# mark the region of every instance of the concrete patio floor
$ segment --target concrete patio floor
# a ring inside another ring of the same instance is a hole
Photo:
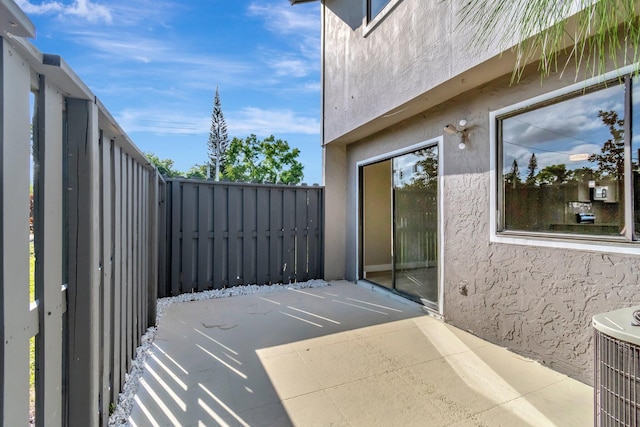
[[[177,304],[169,307],[161,320],[130,417],[133,426],[395,426],[593,426],[592,388],[426,315],[418,304],[347,282],[333,282],[328,287],[287,291]]]

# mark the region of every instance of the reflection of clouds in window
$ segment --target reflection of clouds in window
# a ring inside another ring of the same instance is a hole
[[[514,137],[512,141],[524,145],[539,144],[553,142],[558,142],[563,139],[578,139],[584,142],[599,143],[601,138],[596,138],[592,131],[604,129],[604,133],[608,133],[598,116],[598,111],[619,111],[622,115],[623,109],[624,86],[615,86],[575,98],[524,113],[505,120],[503,126],[505,131],[517,136],[517,142]]]
[[[598,115],[600,111],[617,111],[622,119],[624,115],[624,86],[616,85],[575,98],[566,100],[507,118],[502,121],[503,161],[503,173],[511,171],[514,159],[518,163],[520,176],[526,175],[526,169],[532,154],[535,153],[537,161],[537,171],[552,165],[565,164],[568,171],[583,168],[597,169],[597,164],[584,159],[587,155],[598,154],[604,142],[612,138],[609,129]]]

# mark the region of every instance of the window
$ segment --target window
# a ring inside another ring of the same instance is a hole
[[[504,233],[543,233],[557,236],[636,240],[640,237],[640,124],[640,85],[627,75],[585,89],[584,85],[577,91],[523,108],[496,115],[498,208],[497,231]]]
[[[367,18],[369,22],[374,19],[391,0],[367,0]]]

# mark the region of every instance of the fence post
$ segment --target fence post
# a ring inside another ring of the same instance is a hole
[[[69,176],[68,205],[69,239],[68,324],[68,350],[67,358],[68,376],[67,410],[69,426],[94,426],[98,424],[99,397],[99,298],[100,272],[99,261],[100,251],[99,227],[100,223],[99,208],[99,195],[98,109],[94,102],[80,99],[67,98],[67,133],[69,160],[68,172]]]
[[[155,325],[156,311],[156,303],[158,295],[158,270],[159,264],[158,260],[159,252],[159,234],[160,230],[158,224],[159,212],[160,206],[159,199],[160,183],[157,168],[149,173],[149,187],[148,185],[149,197],[148,204],[149,220],[147,225],[148,229],[148,281],[147,304],[148,308],[147,313],[147,326],[151,326]]]
[[[64,100],[58,89],[50,84],[44,75],[40,75],[37,105],[37,122],[34,126],[34,172],[35,224],[36,284],[36,299],[40,302],[39,319],[39,333],[36,337],[36,422],[38,426],[60,426],[62,421],[62,362],[63,346],[62,327],[63,305],[61,288],[63,281],[62,233],[63,215],[63,112],[62,105]]]
[[[28,231],[29,205],[29,110],[30,68],[4,38],[0,37],[0,224],[0,322],[0,397],[0,424],[7,426],[25,425],[28,421],[29,359],[29,340],[37,330],[37,324],[31,325],[29,307],[29,270]]]

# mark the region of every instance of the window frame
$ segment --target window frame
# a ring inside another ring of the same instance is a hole
[[[633,233],[633,182],[631,153],[632,107],[631,82],[635,68],[632,65],[577,83],[526,100],[489,113],[490,163],[490,242],[535,246],[569,248],[611,252],[640,254],[640,246]],[[502,120],[544,106],[579,97],[583,94],[592,93],[608,83],[617,82],[624,78],[625,91],[624,108],[625,113],[624,138],[625,173],[624,182],[624,213],[625,235],[616,236],[558,233],[551,233],[536,231],[505,230],[503,206],[504,200],[504,191],[501,181],[503,177],[501,130]]]
[[[385,19],[395,8],[402,0],[389,0],[379,12],[375,16],[371,16],[371,0],[363,0],[363,36],[365,37]]]

